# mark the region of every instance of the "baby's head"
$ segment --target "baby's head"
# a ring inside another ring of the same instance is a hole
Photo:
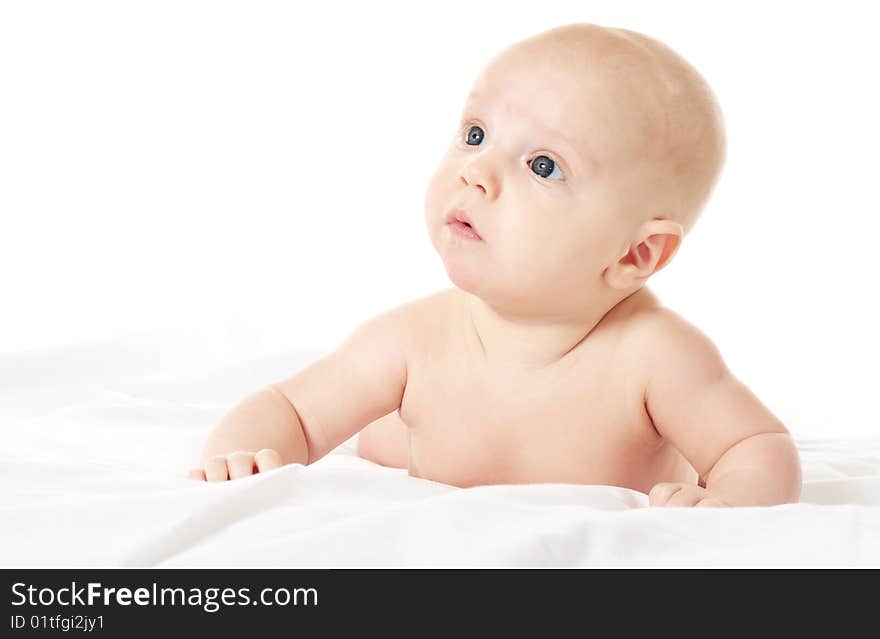
[[[477,80],[467,100],[458,133],[427,188],[425,213],[431,239],[454,283],[499,308],[522,315],[567,314],[603,300],[612,305],[641,287],[650,275],[667,264],[708,200],[724,163],[725,139],[721,113],[711,89],[694,68],[664,44],[630,31],[576,23],[551,30],[513,45],[493,58]],[[480,239],[469,239],[457,233],[447,218],[462,210]]]

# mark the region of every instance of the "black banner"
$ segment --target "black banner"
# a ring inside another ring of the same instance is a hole
[[[677,623],[692,623],[695,615],[721,615],[725,628],[755,629],[748,620],[759,619],[766,630],[778,624],[797,622],[795,610],[810,618],[811,629],[840,602],[846,606],[845,622],[836,628],[851,627],[869,609],[869,589],[846,590],[840,570],[786,570],[510,569],[337,569],[333,570],[263,569],[6,569],[1,571],[5,615],[0,626],[1,637],[58,636],[63,633],[100,634],[109,637],[151,636],[197,630],[202,637],[253,636],[267,630],[290,632],[315,631],[325,636],[360,630],[393,635],[421,623],[431,630],[461,631],[466,637],[487,630],[494,636],[503,626],[520,631],[531,627],[541,635],[562,633],[562,628],[626,628],[633,623],[651,622],[658,629],[674,630]]]

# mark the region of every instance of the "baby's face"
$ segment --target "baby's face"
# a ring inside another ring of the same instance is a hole
[[[603,71],[591,72],[582,62],[572,63],[557,54],[542,57],[540,47],[513,51],[493,61],[476,82],[463,111],[460,127],[427,188],[425,215],[432,243],[442,258],[450,278],[458,287],[504,306],[524,312],[552,309],[562,312],[595,294],[603,269],[620,258],[634,226],[630,211],[639,210],[649,181],[651,160],[644,151],[644,142],[652,136],[658,115],[650,104],[638,99],[625,79]],[[480,240],[469,239],[457,234],[447,220],[452,209],[464,210]]]

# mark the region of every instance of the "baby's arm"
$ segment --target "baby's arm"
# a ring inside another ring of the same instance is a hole
[[[672,313],[661,316],[650,351],[645,405],[658,432],[678,449],[699,473],[706,488],[675,483],[656,484],[649,493],[650,505],[681,506],[756,506],[798,502],[801,489],[801,468],[797,450],[786,428],[759,400],[749,389],[731,374],[714,344],[697,329]]]
[[[219,481],[251,475],[255,464],[260,471],[291,463],[311,464],[370,423],[400,407],[406,380],[405,334],[406,323],[401,308],[386,312],[363,323],[333,352],[316,361],[288,379],[275,383],[248,396],[226,414],[207,439],[201,457],[201,468],[190,472],[191,477]]]

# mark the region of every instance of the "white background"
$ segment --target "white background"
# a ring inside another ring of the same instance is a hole
[[[671,265],[648,284],[665,303],[698,326],[717,343],[730,366],[798,436],[878,433],[876,398],[878,347],[875,271],[879,208],[876,190],[880,139],[877,67],[880,54],[870,2],[768,3],[526,1],[522,2],[187,2],[6,2],[0,5],[0,353],[27,351],[165,327],[211,331],[226,325],[257,332],[270,351],[299,346],[332,348],[363,320],[387,308],[451,285],[423,227],[424,187],[454,131],[466,92],[488,58],[518,39],[563,23],[583,21],[641,31],[673,46],[706,76],[720,98],[729,131],[727,169],[708,208]]]

